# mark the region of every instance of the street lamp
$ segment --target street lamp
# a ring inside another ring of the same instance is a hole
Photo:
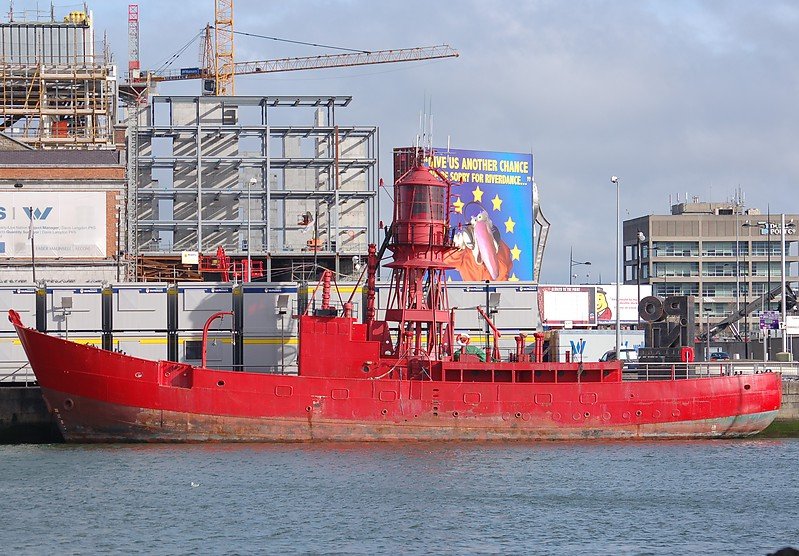
[[[29,223],[28,236],[31,246],[31,255],[32,277],[33,283],[36,284],[35,252],[34,227],[34,213],[33,206],[28,207],[28,214],[30,221]],[[15,189],[20,190],[25,186],[20,182],[15,182],[13,186]]]
[[[708,362],[710,358],[710,340],[711,332],[710,319],[712,308],[704,306],[703,309],[705,313],[706,319],[706,348],[705,361]]]
[[[637,232],[637,267],[636,272],[637,294],[637,299],[639,306],[641,301],[641,290],[642,250],[642,245],[647,239],[646,235],[639,229]],[[640,313],[638,316],[639,324],[640,322]]]
[[[589,261],[580,262],[573,259],[573,249],[574,248],[570,247],[570,260],[569,281],[569,285],[572,285],[573,271],[573,267],[580,265],[589,265],[593,264]]]
[[[252,276],[251,269],[252,265],[251,252],[251,187],[255,186],[257,182],[256,178],[254,176],[248,180],[247,197],[247,282],[251,282]]]
[[[782,286],[781,297],[781,316],[782,352],[789,352],[789,347],[787,331],[787,305],[786,292],[787,288],[786,263],[786,227],[795,228],[793,221],[786,224],[785,214],[781,213],[781,282]]]
[[[615,316],[615,351],[618,358],[620,354],[620,317],[619,313],[620,305],[620,246],[621,241],[620,234],[620,229],[621,225],[620,218],[620,191],[619,178],[613,175],[610,182],[616,185],[616,246],[614,258],[615,262],[616,289]]]
[[[744,252],[744,258],[746,282],[746,287],[744,295],[745,299],[744,304],[745,345],[745,358],[749,359],[749,342],[750,338],[749,323],[748,294],[752,285],[752,281],[750,269],[750,261],[749,256],[751,252],[751,237],[747,229],[746,248]],[[747,228],[757,227],[758,226],[747,221],[740,226]]]

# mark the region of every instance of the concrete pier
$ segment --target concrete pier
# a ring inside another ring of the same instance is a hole
[[[0,443],[40,443],[59,442],[63,441],[60,432],[51,417],[38,387],[18,386],[2,386],[0,390]]]

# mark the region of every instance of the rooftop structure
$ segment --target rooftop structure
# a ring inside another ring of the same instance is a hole
[[[0,23],[0,130],[17,140],[38,148],[113,148],[113,130],[117,100],[116,70],[104,48],[97,54],[91,14],[84,5],[83,11],[73,11],[60,18],[56,17],[55,11],[11,13],[8,22]]]

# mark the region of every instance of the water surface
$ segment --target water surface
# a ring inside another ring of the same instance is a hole
[[[336,553],[359,554],[391,553],[658,554],[765,554],[787,545],[799,546],[798,479],[799,439],[766,440],[628,443],[466,443],[267,445],[44,445],[0,446],[0,508],[3,518],[3,552],[10,554],[85,554],[108,553],[173,554]]]

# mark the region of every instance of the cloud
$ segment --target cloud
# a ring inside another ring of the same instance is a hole
[[[339,116],[349,123],[381,127],[381,173],[390,182],[390,148],[412,142],[425,98],[432,98],[436,135],[442,144],[450,136],[454,147],[533,152],[543,207],[553,226],[542,275],[545,282],[567,281],[569,246],[583,259],[592,260],[591,280],[612,278],[615,243],[615,190],[608,180],[613,173],[622,177],[623,217],[667,212],[669,194],[688,192],[721,201],[741,185],[751,205],[763,207],[768,203],[790,210],[799,171],[799,159],[794,152],[799,141],[796,99],[799,95],[799,73],[794,58],[799,48],[799,8],[794,2],[700,1],[650,1],[426,2],[316,1],[267,5],[255,0],[237,0],[235,20],[237,30],[351,48],[378,49],[450,43],[461,51],[461,58],[436,62],[388,65],[240,78],[236,83],[239,94],[348,94],[355,102]],[[213,17],[213,2],[140,1],[143,67],[154,64],[175,51]],[[309,55],[333,51],[236,36],[236,53],[239,60]],[[93,4],[97,29],[107,28],[118,62],[126,60],[126,5],[107,2]]]

